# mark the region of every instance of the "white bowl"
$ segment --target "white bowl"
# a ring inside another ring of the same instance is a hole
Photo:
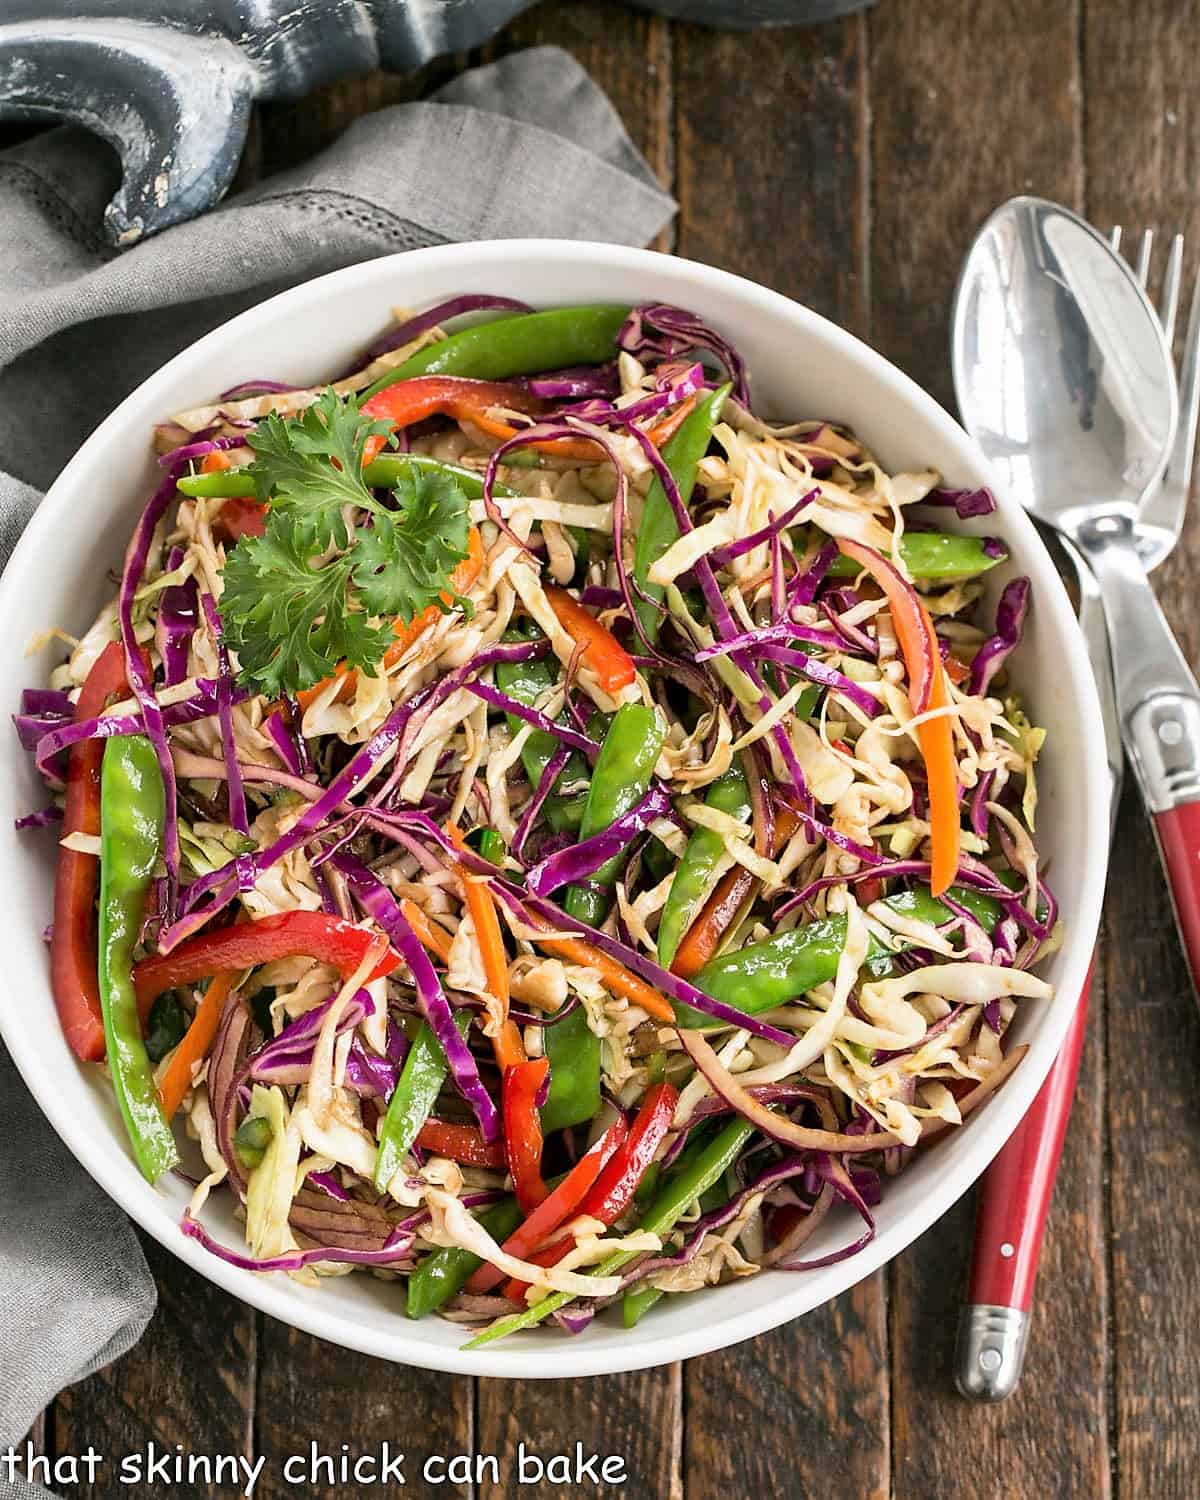
[[[464,1331],[435,1317],[409,1323],[395,1289],[365,1274],[331,1280],[312,1291],[282,1276],[262,1276],[229,1267],[179,1232],[187,1186],[175,1178],[152,1189],[133,1164],[110,1090],[99,1070],[77,1066],[56,1023],[42,933],[51,915],[54,848],[47,834],[14,832],[12,820],[44,800],[30,761],[12,734],[3,739],[5,774],[0,795],[0,887],[7,892],[6,958],[0,978],[0,1022],[10,1052],[45,1113],[84,1167],[136,1222],[203,1275],[283,1322],[372,1355],[438,1370],[520,1378],[568,1377],[652,1366],[720,1348],[792,1319],[839,1294],[903,1249],[944,1213],[982,1171],[1016,1126],[1052,1064],[1088,967],[1101,905],[1107,842],[1107,779],[1096,696],[1081,635],[1050,558],[1022,510],[1000,497],[1000,513],[965,529],[1003,534],[1014,560],[990,577],[993,590],[1016,571],[1032,577],[1034,605],[1014,672],[1049,735],[1039,771],[1042,816],[1038,836],[1066,920],[1066,944],[1042,970],[1058,989],[1053,1003],[1024,1002],[1012,1035],[1031,1049],[1007,1085],[966,1125],[886,1185],[874,1242],[841,1264],[806,1273],[770,1272],[662,1304],[631,1332],[602,1319],[576,1339],[554,1331],[525,1333],[478,1352],[463,1352]],[[142,384],[91,436],[59,477],[28,527],[0,583],[0,701],[15,712],[22,687],[42,682],[47,658],[25,659],[22,648],[36,631],[53,624],[82,629],[112,589],[105,572],[119,563],[129,532],[157,477],[149,443],[153,423],[242,380],[261,375],[307,384],[326,378],[375,336],[395,305],[419,308],[464,291],[487,291],[547,307],[601,301],[667,301],[695,310],[733,339],[747,359],[758,408],[779,418],[826,417],[850,424],[892,470],[936,466],[953,485],[992,483],[982,454],[934,400],[867,346],[803,306],[728,273],[664,255],[600,244],[554,241],[508,241],[435,248],[378,259],[321,277],[251,309],[199,341]],[[849,1242],[860,1226],[838,1212],[811,1243],[816,1256]],[[206,1209],[206,1221],[232,1246],[242,1237],[219,1193]]]

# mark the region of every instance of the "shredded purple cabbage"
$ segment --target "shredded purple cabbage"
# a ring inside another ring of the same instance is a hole
[[[54,803],[41,809],[18,818],[14,820],[14,826],[16,830],[39,829],[49,827],[63,820],[63,809]]]
[[[937,487],[924,497],[922,503],[936,506],[953,507],[961,520],[990,515],[996,511],[996,502],[992,493],[986,486],[973,490]]]
[[[984,696],[993,679],[1021,641],[1031,599],[1031,583],[1027,577],[1020,577],[1008,582],[1002,593],[996,610],[996,633],[983,643],[973,661],[967,690],[973,695]]]
[[[748,409],[751,403],[745,363],[732,344],[693,313],[661,302],[634,307],[618,334],[617,343],[620,348],[644,361],[648,357],[676,358],[692,350],[705,350],[713,354],[723,365],[733,385],[733,397]]]
[[[490,1143],[500,1138],[502,1130],[499,1112],[482,1082],[474,1057],[458,1030],[437,973],[389,889],[355,858],[342,852],[333,860],[358,902],[386,934],[394,949],[400,954],[411,973],[425,1021],[444,1050],[452,1078],[477,1117],[483,1139]]]
[[[218,663],[217,707],[221,731],[222,753],[226,768],[226,777],[231,825],[242,836],[249,836],[249,822],[241,769],[238,759],[232,714],[235,683],[224,641],[220,618],[215,601],[211,595],[205,593],[203,600],[206,620],[216,648]]]
[[[502,311],[517,314],[527,314],[535,310],[527,304],[511,298],[487,294],[465,294],[447,300],[408,319],[372,342],[350,369],[338,378],[345,378],[366,367],[383,355],[403,346],[428,330],[471,311]]]
[[[563,886],[586,880],[612,858],[622,853],[633,839],[647,830],[655,820],[668,814],[671,808],[671,796],[661,784],[656,784],[631,808],[601,832],[543,860],[529,871],[526,880],[527,888],[536,895],[547,896]]]
[[[798,521],[802,512],[820,492],[813,489],[793,503],[790,507],[763,527],[744,537],[712,550],[708,555],[710,565],[718,568],[756,548],[775,539],[782,530]]]

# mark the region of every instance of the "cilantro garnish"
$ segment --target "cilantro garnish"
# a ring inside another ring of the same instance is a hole
[[[243,536],[229,554],[223,570],[224,588],[219,608],[226,640],[239,654],[241,683],[270,697],[304,690],[332,674],[343,663],[372,674],[394,636],[393,617],[407,624],[433,604],[443,611],[466,604],[449,589],[449,573],[467,554],[468,518],[467,498],[451,474],[410,469],[400,474],[388,502],[380,503],[361,477],[366,439],[392,426],[363,416],[353,395],[344,401],[330,390],[295,418],[268,417],[248,440],[256,455],[249,469],[260,499],[270,502],[263,537]]]

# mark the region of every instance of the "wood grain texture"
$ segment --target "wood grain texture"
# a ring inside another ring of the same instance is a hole
[[[145,1453],[150,1442],[173,1454],[178,1442],[193,1454],[253,1455],[255,1313],[182,1264],[146,1236],[141,1237],[147,1260],[158,1286],[159,1306],[141,1342],[121,1360],[59,1395],[54,1411],[53,1452],[81,1454],[92,1444],[109,1459],[95,1486],[72,1487],[71,1494],[81,1500],[108,1500],[117,1492],[118,1461],[124,1454]],[[132,1486],[124,1493],[156,1494],[156,1486]],[[232,1500],[238,1489],[213,1492]]]
[[[680,253],[731,269],[787,293],[861,333],[866,324],[866,32],[862,16],[822,26],[738,37],[680,25],[675,36]],[[754,1341],[689,1362],[685,1369],[685,1491],[690,1500],[776,1494],[783,1474],[796,1500],[825,1500],[835,1474],[840,1492],[867,1500],[886,1500],[890,1475],[886,1318],[883,1277],[873,1276],[833,1303]]]
[[[682,1403],[681,1365],[659,1369],[583,1380],[545,1382],[477,1381],[479,1452],[500,1456],[501,1487],[484,1489],[484,1496],[518,1497],[522,1500],[547,1500],[573,1492],[568,1486],[547,1482],[520,1485],[517,1464],[518,1443],[523,1442],[544,1461],[557,1453],[573,1454],[577,1441],[590,1453],[621,1456],[625,1461],[626,1484],[594,1490],[585,1484],[581,1490],[613,1496],[617,1500],[682,1500],[693,1495],[691,1476],[684,1485],[681,1467]]]
[[[265,1317],[261,1321],[256,1410],[257,1444],[269,1460],[256,1493],[258,1500],[282,1500],[302,1493],[308,1500],[338,1500],[361,1491],[381,1500],[431,1500],[435,1497],[474,1497],[473,1485],[425,1482],[421,1465],[430,1456],[470,1455],[474,1446],[473,1383],[469,1378],[444,1375],[392,1364],[338,1348]],[[346,1484],[322,1466],[315,1474],[316,1482],[288,1483],[282,1466],[290,1456],[308,1456],[314,1440],[323,1453],[339,1459],[343,1442],[353,1456],[381,1454],[384,1442],[406,1454],[403,1483]]]
[[[953,405],[948,356],[950,310],[959,269],[970,239],[992,208],[1014,193],[1035,192],[1081,208],[1083,191],[1077,7],[1073,0],[1016,0],[1004,5],[979,5],[973,0],[889,0],[870,14],[873,142],[872,179],[872,343],[949,406]]]
[[[1152,841],[1135,792],[1127,795],[1118,832],[1108,899],[1109,1067],[1108,1117],[1111,1136],[1112,1311],[1117,1493],[1175,1500],[1196,1495],[1200,1444],[1200,1348],[1194,1328],[1199,1281],[1194,1250],[1200,1227],[1195,1188],[1200,1167],[1200,1132],[1195,1107],[1200,1028]],[[1154,270],[1161,271],[1168,235],[1180,229],[1190,237],[1186,265],[1192,278],[1200,265],[1200,206],[1196,194],[1200,131],[1194,84],[1200,8],[1193,0],[1148,0],[1134,8],[1087,0],[1085,31],[1086,158],[1089,217],[1102,227],[1120,221],[1131,236],[1156,227],[1162,239]],[[1200,662],[1200,615],[1195,584],[1200,531],[1195,505],[1180,545],[1156,576],[1159,597],[1193,666]]]
[[[678,135],[677,192],[681,209],[677,249],[680,254],[748,276],[813,307],[861,335],[867,328],[866,244],[868,231],[865,19],[857,16],[819,26],[733,34],[680,24],[674,38]]]
[[[687,1500],[728,1500],[729,1496],[768,1497],[787,1494],[788,1500],[833,1500],[836,1495],[862,1500],[889,1500],[889,1428],[886,1313],[881,1276],[871,1276],[839,1298],[803,1318],[743,1344],[690,1361],[685,1367],[686,1390],[685,1467]]]

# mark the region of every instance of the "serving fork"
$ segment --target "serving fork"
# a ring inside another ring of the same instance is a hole
[[[1028,1330],[1029,1312],[1047,1212],[1072,1101],[1085,1029],[1091,975],[1090,971],[1058,1059],[1025,1118],[984,1175],[979,1195],[970,1285],[960,1331],[956,1378],[963,1395],[993,1402],[1011,1393],[1019,1380]],[[1180,536],[1189,501],[1200,398],[1200,278],[1193,292],[1178,382],[1180,414],[1163,479],[1143,494],[1136,526],[1137,549],[1148,573],[1168,556]],[[1069,541],[1063,541],[1076,567],[1080,596],[1079,616],[1100,694],[1112,788],[1110,835],[1115,823],[1124,759],[1102,595],[1093,573]],[[1173,346],[1184,264],[1184,239],[1176,234],[1170,246],[1157,310],[1168,349]],[[1148,286],[1154,242],[1152,229],[1142,235],[1134,272],[1144,291]],[[1119,251],[1123,232],[1116,226],[1109,239],[1113,249]]]

